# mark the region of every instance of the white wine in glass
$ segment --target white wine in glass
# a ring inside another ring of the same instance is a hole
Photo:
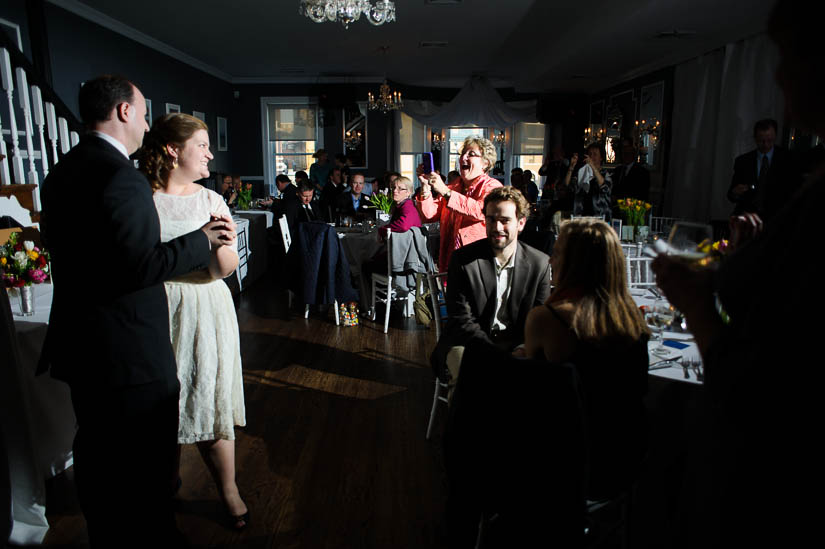
[[[701,251],[701,247],[711,243],[713,234],[711,225],[705,224],[681,221],[677,221],[673,225],[668,238],[668,242],[670,250],[668,254],[678,257],[688,262],[698,262],[707,257],[707,253]]]

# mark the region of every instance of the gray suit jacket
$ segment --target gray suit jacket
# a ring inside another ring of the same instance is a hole
[[[478,342],[492,343],[490,338],[496,305],[496,279],[494,257],[489,242],[485,238],[454,251],[449,265],[446,302],[448,315],[447,325],[433,353],[434,365],[442,364],[450,347]],[[507,306],[511,324],[508,328],[509,340],[521,343],[524,339],[524,328],[527,314],[533,307],[543,304],[549,295],[551,282],[549,256],[519,241],[513,278]]]

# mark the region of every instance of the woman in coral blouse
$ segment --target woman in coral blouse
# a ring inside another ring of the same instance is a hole
[[[418,205],[422,220],[427,222],[440,221],[440,245],[438,265],[440,270],[446,271],[453,251],[463,246],[486,237],[484,219],[484,199],[491,190],[502,184],[488,175],[497,158],[495,148],[491,142],[484,138],[470,137],[465,140],[460,149],[459,168],[460,178],[451,184],[445,184],[437,174],[433,173],[428,177],[420,176],[422,186]],[[439,198],[433,198],[432,191],[439,193]]]

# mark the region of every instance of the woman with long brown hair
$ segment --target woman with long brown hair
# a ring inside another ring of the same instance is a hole
[[[536,307],[528,314],[525,330],[525,349],[528,357],[542,357],[553,363],[570,362],[576,366],[584,392],[589,444],[589,467],[588,498],[597,499],[613,497],[630,486],[646,449],[646,429],[643,397],[647,390],[647,343],[649,331],[627,288],[624,256],[617,235],[606,222],[590,219],[574,219],[562,226],[551,260],[554,290],[543,306]]]
[[[235,245],[213,249],[209,268],[164,283],[168,300],[172,347],[175,353],[180,387],[178,444],[195,443],[214,478],[234,529],[244,528],[248,520],[248,510],[239,494],[235,479],[234,427],[246,425],[238,324],[231,293],[222,279],[237,269],[238,257]],[[182,113],[170,113],[156,120],[143,142],[139,155],[140,168],[150,181],[161,226],[161,240],[166,241],[202,225],[214,215],[230,215],[228,208],[220,195],[195,182],[209,176],[208,164],[212,157],[207,126],[197,118]]]

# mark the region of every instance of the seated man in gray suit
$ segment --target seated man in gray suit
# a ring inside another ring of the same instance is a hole
[[[533,307],[543,304],[549,295],[551,278],[549,256],[518,241],[519,232],[524,228],[530,207],[522,192],[512,187],[499,187],[488,194],[484,202],[487,238],[467,245],[455,251],[449,265],[446,297],[448,316],[447,325],[433,353],[432,359],[434,366],[440,370],[445,364],[449,366],[454,380],[458,373],[453,364],[460,364],[460,358],[452,348],[483,342],[511,351],[523,343],[526,316]]]

